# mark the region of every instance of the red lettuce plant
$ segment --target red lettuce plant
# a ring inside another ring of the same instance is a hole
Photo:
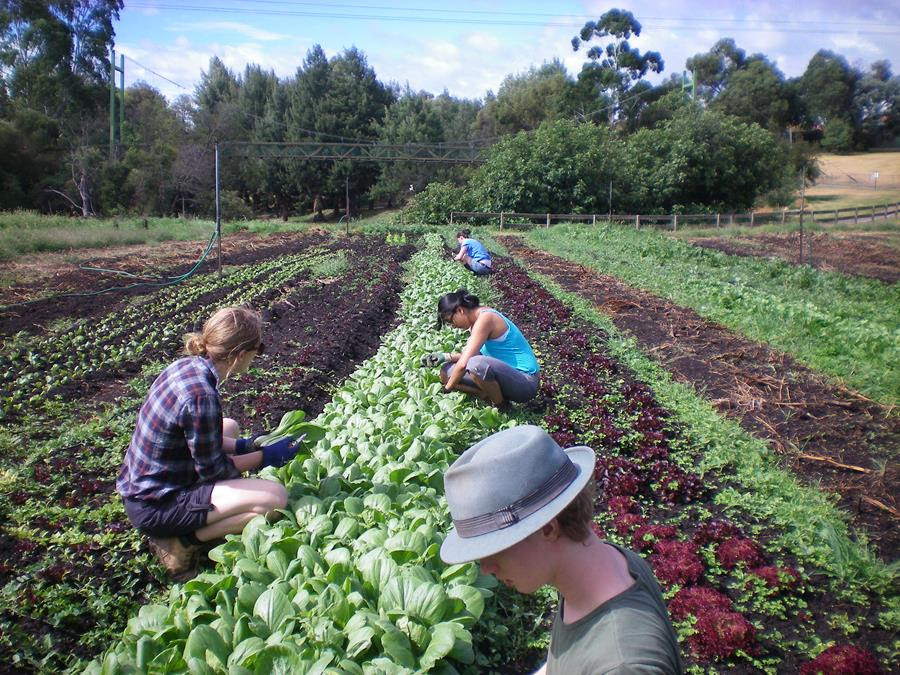
[[[698,528],[693,537],[693,541],[700,546],[715,542],[721,542],[741,534],[738,527],[726,519],[714,519],[704,523]]]
[[[799,670],[799,675],[880,675],[884,672],[875,658],[870,652],[851,645],[834,645],[820,654],[813,660],[802,665]]]
[[[700,611],[697,616],[697,621],[694,627],[697,632],[689,637],[689,644],[692,650],[699,658],[709,660],[730,658],[738,649],[748,653],[753,650],[755,635],[755,629],[740,613],[718,609],[713,609],[706,611]]]
[[[705,587],[687,587],[679,590],[668,604],[669,614],[676,620],[683,620],[690,616],[695,616],[704,611],[714,610],[727,612],[732,610],[732,602],[727,596],[711,588]]]
[[[701,576],[704,570],[703,565],[698,556],[695,545],[690,542],[671,540],[663,540],[656,543],[655,548],[656,552],[651,556],[650,561],[656,575],[660,582],[666,586],[678,584],[684,586],[694,584]]]
[[[800,574],[793,567],[763,566],[751,569],[750,572],[764,581],[769,588],[781,590],[788,590],[796,588],[799,584],[801,580]]]
[[[628,535],[636,528],[646,523],[646,519],[640,515],[632,513],[627,513],[615,517],[613,523],[619,535],[624,537]]]
[[[647,524],[637,528],[633,536],[633,547],[640,551],[655,549],[655,544],[662,540],[674,539],[677,535],[676,528],[670,525]]]
[[[616,514],[636,513],[639,509],[639,506],[635,500],[627,496],[614,496],[609,498],[608,503],[608,510]]]
[[[742,563],[748,567],[755,567],[763,564],[763,558],[760,550],[757,544],[749,539],[737,537],[722,542],[719,546],[716,553],[717,561],[726,569],[730,571]]]

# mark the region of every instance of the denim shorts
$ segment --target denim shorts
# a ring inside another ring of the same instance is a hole
[[[173,492],[158,500],[143,500],[129,497],[123,499],[126,512],[132,525],[142,533],[149,536],[161,538],[185,535],[196,531],[206,525],[208,512],[212,510],[211,495],[215,483],[200,483]]]
[[[476,275],[484,275],[489,274],[493,271],[491,265],[478,261],[470,260],[465,266]]]
[[[517,402],[525,402],[534,398],[538,390],[540,378],[538,373],[531,374],[523,372],[496,358],[476,354],[467,361],[466,373],[460,382],[467,385],[474,385],[469,374],[473,374],[483,381],[496,381],[506,399]],[[448,363],[442,367],[448,378],[456,364]]]

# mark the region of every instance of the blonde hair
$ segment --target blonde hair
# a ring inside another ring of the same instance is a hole
[[[258,348],[261,343],[262,331],[262,320],[259,313],[247,306],[221,307],[205,322],[202,331],[186,334],[184,340],[184,350],[187,355],[208,357],[214,361],[224,362],[236,355],[241,351],[248,351]]]

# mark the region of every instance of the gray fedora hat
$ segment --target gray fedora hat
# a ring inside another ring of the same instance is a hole
[[[443,561],[451,565],[487,557],[510,547],[540,529],[560,513],[579,493],[593,476],[596,456],[590,447],[578,446],[563,450],[546,431],[534,425],[522,425],[493,434],[469,448],[449,468],[444,477],[445,492],[454,526],[441,545],[440,554]]]

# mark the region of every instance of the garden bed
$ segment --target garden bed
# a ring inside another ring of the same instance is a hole
[[[0,263],[0,275],[19,279],[19,282],[0,288],[0,335],[10,335],[19,331],[39,331],[56,320],[67,317],[83,318],[101,315],[117,310],[132,298],[159,292],[159,286],[144,285],[98,295],[64,295],[68,293],[89,293],[108,288],[128,286],[135,283],[185,274],[196,263],[206,247],[206,242],[171,242],[163,244],[130,246],[99,250],[86,249],[57,253],[47,253]],[[252,234],[237,234],[226,236],[221,244],[225,269],[286,256],[323,244],[331,239],[322,232],[310,233],[281,233],[264,236]],[[197,270],[198,275],[215,273],[217,267],[216,248]],[[139,276],[135,278],[80,269],[82,265],[121,271]]]
[[[820,483],[837,494],[842,505],[886,557],[895,554],[900,544],[895,491],[900,473],[896,461],[896,448],[900,446],[900,422],[895,414],[849,390],[836,387],[781,352],[742,337],[692,311],[574,263],[523,245],[517,238],[505,237],[502,241],[517,258],[527,261],[529,267],[557,281],[562,287],[587,299],[612,318],[614,324],[635,337],[639,346],[680,380],[690,383],[723,413],[735,419],[750,433],[769,442],[772,448],[783,454],[791,469],[811,485]]]
[[[550,294],[510,259],[497,259],[491,281],[500,296],[496,305],[516,322],[535,349],[543,369],[540,398],[524,407],[525,415],[540,415],[540,421],[564,446],[584,444],[597,450],[598,526],[601,536],[641,552],[650,562],[661,582],[688,664],[721,672],[756,672],[760,669],[794,672],[829,643],[857,645],[890,660],[894,646],[884,599],[863,594],[854,603],[836,593],[838,586],[810,549],[797,541],[814,542],[820,537],[812,523],[776,522],[742,506],[740,496],[764,487],[737,482],[733,470],[702,470],[710,440],[699,441],[699,430],[678,421],[658,402],[652,389],[640,382],[606,349],[607,335]],[[530,271],[544,268],[538,251],[524,253]],[[796,496],[788,492],[772,499],[791,500]]]
[[[113,485],[141,398],[157,372],[176,355],[181,330],[174,330],[159,346],[151,346],[114,367],[101,368],[44,411],[42,421],[29,414],[0,427],[0,519],[0,665],[16,672],[58,670],[95,654],[120,631],[137,606],[162,592],[168,583],[143,542],[129,525]],[[387,246],[381,239],[359,238],[328,246],[316,265],[300,265],[299,276],[260,290],[253,296],[254,305],[264,310],[266,352],[248,373],[224,384],[225,414],[239,419],[246,433],[263,431],[274,425],[285,411],[300,408],[313,415],[321,411],[334,386],[377,349],[381,334],[393,325],[402,279],[401,263],[411,254],[412,246]],[[224,297],[205,293],[168,316],[179,329],[186,317],[204,318]],[[279,265],[273,274],[293,270]]]
[[[900,250],[888,244],[886,235],[875,233],[837,233],[805,232],[803,246],[803,262],[818,269],[868,277],[895,284],[900,278]],[[733,237],[703,237],[686,239],[692,244],[734,255],[777,258],[793,264],[800,264],[800,233],[767,233]]]

